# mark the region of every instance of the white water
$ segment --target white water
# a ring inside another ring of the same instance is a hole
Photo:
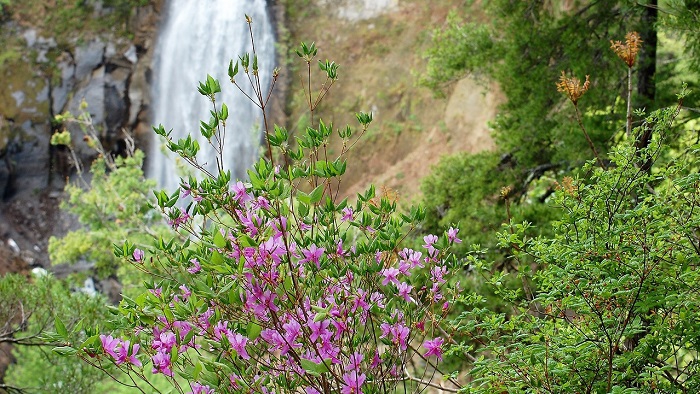
[[[229,107],[229,117],[226,124],[224,168],[231,171],[234,178],[245,178],[245,171],[260,155],[260,133],[262,121],[260,112],[229,80],[227,73],[229,61],[252,50],[245,14],[251,16],[263,92],[267,92],[274,63],[274,41],[271,23],[267,15],[265,0],[168,0],[164,24],[159,33],[154,59],[153,76],[153,125],[163,124],[166,130],[174,129],[171,135],[174,141],[191,134],[197,138],[201,149],[197,157],[199,163],[207,163],[207,168],[215,174],[216,158],[214,151],[199,131],[199,120],[209,122],[212,106],[208,99],[197,92],[199,81],[205,81],[208,73],[220,81],[222,92],[215,97],[218,110],[223,102]],[[158,180],[159,186],[170,192],[178,188],[182,174],[176,163],[182,160],[169,151],[167,158],[162,149],[163,139],[154,133],[148,158],[147,175]],[[251,94],[251,89],[241,67],[235,81]]]

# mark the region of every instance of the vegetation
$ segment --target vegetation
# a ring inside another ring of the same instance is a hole
[[[61,208],[77,217],[83,227],[69,233],[60,239],[53,237],[49,240],[49,253],[53,264],[75,264],[81,261],[92,262],[98,277],[114,277],[119,273],[122,280],[131,284],[131,279],[138,281],[131,271],[125,268],[111,252],[113,243],[129,239],[134,243],[141,245],[164,229],[161,218],[153,208],[149,199],[156,184],[154,180],[145,178],[142,169],[144,153],[134,148],[133,141],[129,135],[125,135],[126,157],[114,157],[102,147],[87,108],[87,103],[83,102],[81,107],[83,111],[78,117],[68,113],[56,116],[55,122],[67,126],[78,125],[85,135],[84,139],[99,155],[91,166],[89,179],[78,164],[78,182],[65,186],[69,198],[61,204]],[[50,143],[67,147],[72,155],[74,163],[79,163],[74,151],[70,132],[65,129],[53,135]]]
[[[161,124],[154,128],[169,148],[202,175],[182,180],[178,191],[155,191],[155,202],[149,207],[139,154],[114,160],[105,151],[94,165],[92,189],[72,188],[70,206],[88,228],[51,243],[55,258],[94,260],[109,274],[132,272],[134,285],[108,319],[89,314],[79,324],[71,311],[45,311],[36,303],[37,328],[10,324],[12,341],[39,332],[69,366],[81,359],[96,368],[73,367],[76,393],[83,387],[80,379],[103,369],[125,390],[162,393],[164,383],[181,393],[245,392],[370,393],[438,389],[449,392],[694,393],[700,391],[700,323],[696,312],[699,304],[700,226],[700,146],[693,113],[683,104],[693,97],[685,84],[671,100],[670,82],[684,76],[678,66],[657,68],[657,59],[673,51],[657,44],[693,17],[682,14],[656,19],[656,2],[591,2],[567,10],[544,2],[488,2],[493,25],[466,25],[454,14],[445,31],[438,32],[423,82],[439,92],[467,70],[501,82],[508,99],[495,123],[498,151],[444,158],[424,184],[427,209],[399,207],[391,192],[377,196],[373,186],[352,200],[338,198],[338,183],[349,167],[345,157],[372,122],[372,114],[357,113],[360,130],[325,123],[316,109],[338,78],[338,64],[318,61],[323,82],[319,91],[312,90],[318,48],[305,42],[295,51],[301,61],[308,127],[291,137],[286,128],[265,123],[265,154],[248,173],[247,181],[235,180],[221,167],[211,173],[197,162],[198,143],[191,137],[175,141]],[[197,90],[212,104],[211,118],[199,128],[222,161],[228,107],[217,100],[222,84],[208,75]],[[255,49],[228,66],[232,89],[250,81],[254,100],[267,120],[268,89],[261,87]],[[39,364],[20,364],[12,375],[19,381],[33,374]],[[114,251],[114,258],[83,247],[84,240]],[[153,207],[160,211],[171,229],[158,229]],[[41,385],[53,388],[66,374],[54,374]],[[69,133],[57,133],[52,142],[70,145]],[[330,138],[340,138],[340,152],[329,154]],[[82,122],[92,142],[89,117],[61,120]],[[3,280],[17,288],[22,278],[8,277]],[[685,38],[692,41],[696,30],[689,29]],[[681,3],[667,2],[664,10]],[[17,353],[31,356],[32,348]],[[467,47],[474,57],[463,56]]]
[[[12,344],[16,349],[14,354],[18,362],[10,366],[4,383],[0,382],[0,392],[48,392],[65,391],[77,393],[91,393],[105,377],[101,371],[90,368],[79,360],[62,357],[50,350],[61,344],[45,336],[48,331],[66,332],[66,337],[61,340],[68,340],[72,343],[78,343],[85,339],[82,328],[96,325],[107,316],[105,300],[101,297],[71,291],[67,284],[48,275],[40,274],[30,279],[16,274],[8,274],[0,279],[0,343]],[[62,322],[54,326],[58,318]]]
[[[675,152],[664,146],[681,106],[674,106],[652,113],[644,122],[654,128],[653,143],[641,150],[624,143],[611,151],[608,169],[586,165],[579,171],[579,179],[564,178],[551,200],[558,212],[551,237],[530,238],[524,235],[529,224],[510,221],[498,235],[499,245],[514,250],[515,270],[493,270],[489,262],[474,259],[475,270],[511,308],[508,313],[495,313],[484,306],[482,296],[474,292],[463,295],[466,309],[455,321],[455,331],[466,338],[459,350],[469,352],[474,361],[470,374],[475,392],[492,392],[500,390],[559,392],[696,392],[700,387],[698,364],[698,321],[690,316],[699,303],[697,269],[700,259],[700,247],[696,233],[699,217],[696,207],[700,201],[697,155],[699,146],[694,142]],[[520,279],[519,289],[509,288],[503,285],[509,275]]]
[[[643,124],[643,114],[636,115],[632,108],[649,111],[672,101],[682,82],[688,83],[691,90],[697,91],[697,70],[680,47],[675,46],[669,36],[692,44],[694,37],[692,30],[682,28],[680,22],[693,15],[693,5],[687,2],[681,9],[679,2],[643,2],[614,1],[600,2],[579,2],[569,6],[559,2],[515,2],[503,0],[490,2],[481,6],[487,17],[474,21],[466,20],[456,12],[449,17],[444,28],[434,30],[433,45],[426,53],[428,67],[420,81],[440,94],[450,87],[450,82],[469,74],[486,81],[497,81],[507,98],[492,125],[498,146],[484,167],[476,171],[447,170],[468,163],[482,162],[486,154],[472,155],[464,153],[445,158],[425,181],[423,189],[428,218],[426,231],[435,231],[439,226],[476,217],[481,226],[463,234],[493,252],[491,256],[505,262],[510,251],[497,246],[490,231],[504,221],[503,200],[498,198],[500,188],[510,185],[509,200],[514,218],[527,220],[537,226],[529,229],[531,236],[546,230],[552,214],[546,202],[554,190],[554,180],[570,174],[598,152],[601,160],[607,161],[606,152],[621,141],[632,139],[631,128]],[[581,100],[573,112],[565,103],[566,97],[553,89],[551,83],[559,79],[562,72],[584,79],[587,74],[591,75],[585,100]],[[639,31],[636,43],[640,45],[636,62],[627,67],[610,48],[613,41],[625,46],[627,32]],[[697,118],[697,112],[683,113],[680,125]],[[640,133],[637,145],[644,146],[650,133]],[[673,144],[677,134],[671,134],[667,143]],[[691,103],[698,93],[692,93],[687,101]],[[620,73],[623,66],[628,76]],[[581,125],[587,133],[580,133]]]

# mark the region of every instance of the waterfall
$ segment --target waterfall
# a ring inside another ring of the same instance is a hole
[[[232,172],[233,178],[244,178],[247,168],[259,157],[262,120],[260,112],[229,80],[227,73],[229,61],[252,50],[245,14],[251,16],[263,92],[267,92],[275,59],[273,30],[266,11],[266,0],[168,0],[164,24],[160,31],[154,56],[153,77],[153,125],[163,124],[166,130],[173,130],[171,136],[175,141],[190,134],[198,140],[201,149],[197,156],[198,163],[206,163],[206,168],[215,173],[216,163],[214,151],[199,131],[199,120],[209,122],[212,106],[208,99],[197,92],[198,82],[206,80],[207,73],[220,81],[222,92],[216,95],[217,109],[225,102],[229,110],[229,117],[226,124],[224,167]],[[163,138],[154,133],[148,157],[147,175],[157,180],[161,187],[172,193],[179,185],[179,180],[183,173],[180,169],[191,170],[188,166],[177,165],[183,161],[172,152],[163,153]],[[250,95],[252,91],[241,67],[236,81]]]

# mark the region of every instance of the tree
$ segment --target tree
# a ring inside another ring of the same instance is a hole
[[[78,174],[76,182],[67,184],[66,189],[69,198],[60,205],[63,210],[76,216],[83,227],[69,232],[61,238],[51,237],[49,241],[49,252],[52,264],[74,264],[84,260],[93,265],[95,273],[100,277],[118,277],[123,282],[134,282],[139,280],[137,274],[127,266],[121,265],[112,252],[114,242],[122,242],[128,238],[140,245],[152,236],[163,232],[166,227],[161,224],[162,218],[149,202],[156,181],[145,178],[142,168],[144,156],[143,152],[134,148],[133,142],[129,136],[125,135],[126,152],[124,157],[114,155],[102,148],[88,112],[84,112],[76,117],[68,113],[57,116],[56,121],[61,124],[78,124],[85,134],[85,141],[99,154],[91,165],[89,177],[85,174],[73,152],[71,134],[66,130],[54,134],[51,141],[55,145],[67,146],[73,157]],[[83,104],[83,110],[87,109],[87,103]]]
[[[428,217],[428,231],[435,231],[437,225],[477,218],[483,225],[463,234],[493,251],[498,250],[487,229],[497,227],[503,220],[497,196],[501,187],[510,186],[509,198],[515,218],[527,220],[535,224],[529,231],[534,234],[547,226],[549,210],[543,203],[553,193],[554,179],[568,173],[593,156],[590,145],[603,154],[621,139],[631,138],[631,127],[643,124],[630,108],[654,110],[657,100],[668,102],[683,80],[692,86],[698,82],[697,75],[689,74],[686,61],[674,61],[684,54],[665,36],[658,40],[660,33],[680,35],[681,26],[690,27],[693,5],[672,2],[673,8],[663,2],[660,11],[655,0],[646,2],[626,1],[536,2],[498,0],[467,6],[477,15],[486,14],[478,20],[466,20],[456,12],[450,15],[444,26],[434,31],[433,45],[426,53],[428,67],[420,82],[441,94],[452,82],[468,74],[498,82],[507,98],[493,124],[498,151],[488,155],[459,154],[444,160],[427,179],[423,188]],[[585,100],[579,104],[580,120],[590,135],[584,136],[577,127],[563,97],[551,88],[563,71],[582,80],[591,73],[590,86]],[[610,47],[613,40],[626,45],[626,35],[633,31],[637,31],[641,42],[626,79],[620,73],[622,64]],[[448,168],[463,168],[465,162],[481,162],[486,155],[490,157],[486,167],[476,171],[444,170]],[[643,148],[653,136],[649,132],[636,135],[638,148]],[[628,128],[620,128],[620,121],[629,117]],[[697,117],[697,113],[687,113],[684,122]],[[695,35],[689,34],[686,38],[692,47]],[[677,16],[671,26],[672,8]],[[457,189],[463,185],[471,191]],[[482,200],[471,199],[478,194]],[[672,134],[669,143],[674,144]]]
[[[689,137],[681,150],[670,149],[666,143],[681,105],[653,112],[635,132],[642,133],[646,126],[653,128],[654,139],[640,151],[628,142],[611,150],[609,169],[594,168],[591,162],[581,169],[580,176],[592,172],[592,177],[565,178],[552,198],[560,217],[554,224],[554,236],[534,238],[523,237],[528,224],[509,223],[499,235],[499,244],[513,248],[516,261],[522,262],[515,274],[502,271],[492,272],[490,263],[473,259],[477,269],[511,307],[509,314],[493,312],[484,307],[478,294],[465,294],[463,300],[467,310],[455,322],[455,329],[467,338],[455,351],[469,352],[475,361],[470,372],[474,392],[494,392],[506,389],[510,392],[667,392],[695,393],[700,389],[698,350],[700,343],[700,321],[694,316],[700,302],[700,279],[697,268],[700,264],[700,241],[697,230],[700,220],[700,176],[697,171],[700,145]],[[506,288],[503,284],[508,276],[517,276],[522,284],[519,289]],[[653,165],[648,172],[640,168],[640,156]]]

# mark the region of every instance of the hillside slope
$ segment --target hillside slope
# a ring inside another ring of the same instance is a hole
[[[341,186],[341,193],[348,195],[364,189],[371,183],[398,191],[403,200],[412,200],[419,191],[420,181],[442,155],[465,151],[474,152],[493,148],[488,125],[503,97],[494,85],[484,86],[469,78],[463,79],[450,88],[446,99],[435,98],[428,89],[417,86],[417,77],[424,68],[423,52],[430,43],[431,31],[443,24],[449,11],[463,5],[463,1],[373,0],[309,0],[303,5],[289,1],[286,7],[289,30],[288,42],[315,41],[319,51],[319,58],[332,60],[340,64],[340,76],[318,113],[325,122],[332,121],[336,127],[357,126],[354,113],[358,111],[373,112],[374,121],[369,132],[355,147],[351,155],[348,171]],[[308,125],[298,75],[291,75],[290,121],[298,128]]]

